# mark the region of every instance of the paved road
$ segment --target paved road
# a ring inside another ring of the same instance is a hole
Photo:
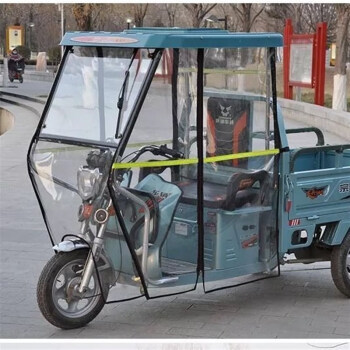
[[[35,290],[40,271],[49,258],[53,255],[37,203],[28,178],[26,167],[26,153],[29,141],[37,123],[37,117],[17,107],[6,106],[15,116],[15,127],[0,138],[0,227],[1,237],[0,296],[0,337],[5,338],[350,338],[350,302],[338,292],[332,282],[328,263],[321,263],[309,266],[297,265],[283,267],[281,277],[263,281],[233,289],[204,295],[200,287],[198,291],[183,295],[148,301],[141,299],[125,303],[107,305],[98,317],[88,326],[78,330],[64,331],[57,329],[46,322],[41,315],[36,304]],[[52,84],[32,82],[12,89],[19,93],[25,92],[32,96],[46,95]]]
[[[199,339],[190,341],[173,340],[158,342],[151,340],[147,341],[143,340],[135,340],[131,343],[127,343],[123,341],[118,342],[118,345],[107,342],[103,343],[103,350],[113,350],[119,347],[125,350],[280,350],[282,344],[277,342],[257,343],[245,343],[241,342],[233,343],[226,340],[219,341],[217,340],[206,340],[204,341]],[[322,348],[325,349],[350,350],[350,343],[341,341],[332,340],[331,342],[323,343],[316,342],[308,343],[283,343],[283,350],[314,350]],[[68,347],[77,350],[92,350],[96,349],[96,344],[101,347],[100,339],[92,340],[91,338],[88,343],[81,344],[65,342],[63,343],[50,343],[50,350],[64,350]],[[2,344],[2,350],[46,350],[48,345],[44,343],[34,343],[30,344]]]

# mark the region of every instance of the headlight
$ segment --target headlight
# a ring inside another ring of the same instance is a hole
[[[87,168],[81,167],[80,167],[77,175],[78,185],[78,189],[79,193],[83,200],[87,200],[91,199],[96,195],[97,195],[99,191],[101,174],[97,168],[93,170]]]

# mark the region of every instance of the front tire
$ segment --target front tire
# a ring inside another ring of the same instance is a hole
[[[334,247],[332,252],[331,261],[331,271],[333,280],[336,286],[341,293],[350,298],[350,232],[348,232],[341,245]]]
[[[103,307],[109,291],[109,285],[105,282],[101,281],[103,292],[103,297],[102,295],[95,270],[92,276],[87,290],[82,299],[74,294],[74,287],[80,283],[82,273],[90,251],[84,249],[63,253],[58,253],[49,260],[42,272],[39,279],[37,289],[37,300],[40,310],[47,321],[57,327],[64,329],[69,329],[78,328],[84,326],[93,320],[99,314]]]

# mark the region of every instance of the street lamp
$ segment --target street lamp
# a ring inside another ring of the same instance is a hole
[[[132,23],[132,19],[131,18],[127,18],[126,20],[127,24],[127,29],[130,29],[130,24]]]
[[[28,32],[28,47],[31,53],[32,49],[31,41],[32,33],[32,29],[35,25],[34,22],[30,21],[27,25],[29,29]]]
[[[218,18],[214,15],[212,15],[207,18],[205,18],[205,21],[207,21],[211,23],[225,22],[224,23],[224,29],[227,30],[228,28],[228,18],[227,14],[226,16],[222,18]]]

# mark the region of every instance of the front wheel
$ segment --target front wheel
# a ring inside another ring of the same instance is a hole
[[[333,280],[335,284],[339,291],[343,293],[345,296],[350,297],[350,231],[343,241],[342,244],[333,248],[331,259],[331,271]]]
[[[44,268],[40,276],[37,288],[37,301],[40,309],[44,317],[52,324],[57,327],[64,329],[70,329],[82,327],[90,322],[99,314],[103,307],[108,294],[109,285],[101,281],[103,292],[103,297],[102,295],[96,272],[93,273],[87,290],[82,297],[77,294],[76,289],[80,282],[85,264],[89,254],[89,250],[84,249],[63,253],[58,253],[50,259]]]

